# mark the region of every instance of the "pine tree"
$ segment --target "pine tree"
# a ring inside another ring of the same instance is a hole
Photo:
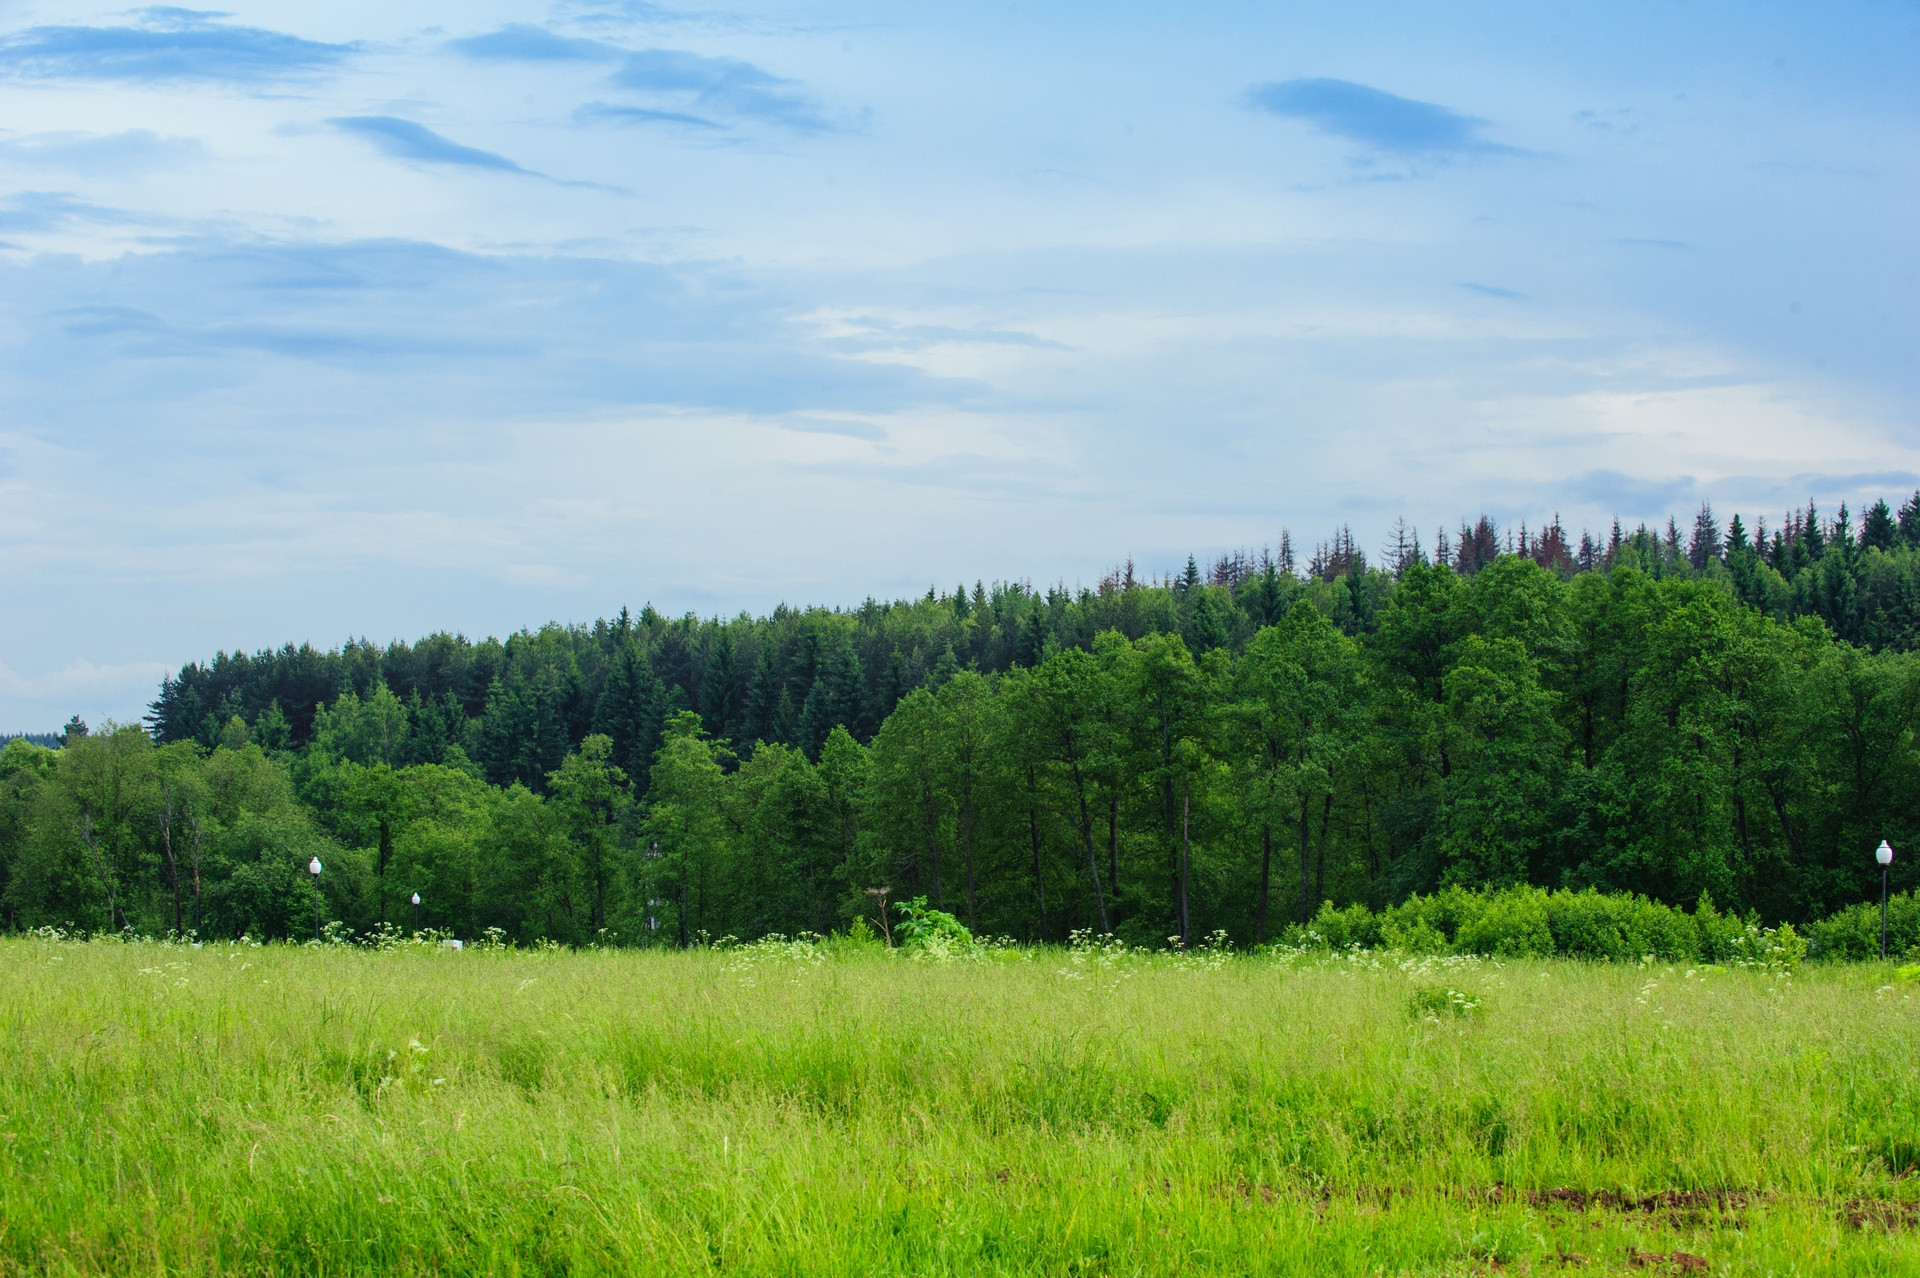
[[[1877,500],[1868,510],[1862,522],[1860,537],[1860,545],[1863,550],[1878,549],[1884,551],[1891,551],[1899,538],[1899,532],[1891,510],[1885,500]]]
[[[1915,494],[1904,502],[1899,509],[1897,518],[1898,528],[1901,540],[1910,547],[1920,547],[1920,490],[1916,490]]]
[[[1703,502],[1697,512],[1687,550],[1688,562],[1696,572],[1704,571],[1709,562],[1719,560],[1723,552],[1720,530],[1709,503]]]
[[[729,627],[721,626],[715,633],[707,654],[699,695],[699,710],[708,733],[717,738],[730,739],[736,726],[737,715],[734,664],[734,641]]]
[[[834,727],[857,725],[861,707],[863,680],[860,662],[847,636],[836,631],[822,646],[816,677],[806,695],[800,714],[800,744],[810,758],[817,758],[821,747]]]
[[[1839,552],[1843,560],[1851,556],[1855,548],[1851,525],[1850,513],[1847,504],[1842,503],[1832,530],[1830,548]]]
[[[1589,572],[1594,570],[1600,561],[1602,551],[1589,532],[1583,529],[1581,541],[1577,557],[1578,571]]]
[[[1826,547],[1826,537],[1814,503],[1810,500],[1805,516],[1801,534],[1801,539],[1809,562],[1817,560],[1824,555]]]
[[[1396,518],[1383,553],[1390,571],[1398,578],[1413,561],[1417,545],[1417,536],[1411,532],[1404,518]]]
[[[610,738],[612,763],[631,777],[646,777],[659,743],[666,698],[665,689],[654,672],[638,637],[627,640],[616,654],[594,711],[594,731]]]

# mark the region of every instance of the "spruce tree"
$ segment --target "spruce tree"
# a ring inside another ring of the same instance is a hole
[[[1910,547],[1920,547],[1920,490],[1916,490],[1915,494],[1906,500],[1899,509],[1897,519],[1898,529],[1901,540]]]
[[[1697,512],[1688,545],[1687,558],[1692,568],[1697,572],[1704,571],[1708,563],[1721,558],[1723,551],[1720,530],[1709,503],[1703,502]]]
[[[1878,549],[1884,551],[1891,551],[1899,538],[1899,532],[1891,510],[1885,500],[1877,500],[1868,510],[1863,520],[1860,535],[1860,545],[1863,550]]]

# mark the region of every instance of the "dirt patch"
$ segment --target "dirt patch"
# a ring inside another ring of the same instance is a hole
[[[1842,1213],[1849,1225],[1858,1228],[1912,1229],[1920,1225],[1920,1202],[1862,1198],[1849,1200],[1843,1205]]]

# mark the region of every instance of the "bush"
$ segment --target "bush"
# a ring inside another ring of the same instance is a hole
[[[1612,894],[1518,886],[1485,894],[1455,885],[1429,896],[1416,895],[1377,913],[1359,902],[1340,909],[1326,901],[1308,924],[1288,926],[1281,943],[1297,948],[1387,948],[1412,953],[1463,953],[1502,957],[1574,957],[1605,961],[1637,961],[1645,957],[1791,970],[1805,957],[1865,959],[1879,956],[1878,904],[1851,906],[1798,932],[1789,924],[1767,929],[1758,920],[1720,912],[1704,891],[1692,913],[1632,893]],[[1889,949],[1893,953],[1920,958],[1920,897],[1910,893],[1890,898]]]
[[[1848,906],[1825,918],[1808,925],[1806,929],[1810,955],[1823,959],[1856,960],[1877,959],[1880,953],[1880,907],[1878,901]],[[1891,895],[1887,904],[1888,953],[1892,955],[1905,955],[1920,948],[1920,898],[1909,892]]]
[[[1414,952],[1444,952],[1450,950],[1463,922],[1478,916],[1485,906],[1485,898],[1476,892],[1454,885],[1430,896],[1415,895],[1381,913],[1381,933],[1384,944]]]
[[[1744,944],[1747,926],[1738,916],[1730,913],[1722,914],[1716,910],[1710,895],[1703,891],[1692,918],[1696,936],[1697,955],[1701,960],[1714,963],[1732,962],[1737,957],[1736,948]]]
[[[1378,947],[1382,942],[1380,918],[1362,903],[1355,903],[1342,910],[1336,910],[1331,901],[1326,901],[1305,929],[1296,924],[1286,929],[1286,942],[1298,946],[1343,949],[1356,945],[1366,948]]]
[[[1547,911],[1556,953],[1577,957],[1614,960],[1634,960],[1650,955],[1665,959],[1682,960],[1701,958],[1700,931],[1695,919],[1672,907],[1632,894],[1604,895],[1590,888],[1582,892],[1564,891],[1547,895]],[[1711,911],[1711,901],[1703,896],[1703,904]]]
[[[896,908],[901,916],[897,931],[905,948],[970,949],[975,945],[975,939],[967,927],[950,913],[929,907],[925,895],[898,904]]]

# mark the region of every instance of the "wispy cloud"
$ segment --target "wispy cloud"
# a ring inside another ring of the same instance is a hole
[[[1458,283],[1459,288],[1490,298],[1512,301],[1524,301],[1529,300],[1526,294],[1506,288],[1468,281]]]
[[[1677,476],[1651,479],[1629,476],[1613,470],[1593,470],[1564,480],[1551,487],[1580,501],[1604,508],[1610,507],[1623,518],[1638,519],[1655,518],[1664,512],[1685,508],[1699,494],[1696,482],[1692,476]]]
[[[391,116],[332,117],[327,122],[341,131],[365,138],[384,153],[396,158],[423,163],[475,168],[535,177],[545,177],[499,154],[459,144],[413,121]]]
[[[451,51],[476,60],[533,62],[540,63],[570,61],[605,61],[619,58],[625,52],[618,47],[595,40],[562,36],[542,27],[526,24],[511,24],[492,32],[448,41],[445,47]]]
[[[1051,350],[1069,350],[1065,344],[1024,331],[984,326],[964,327],[934,324],[904,324],[870,314],[836,319],[829,328],[841,330],[833,335],[836,346],[851,350],[923,349],[930,346],[952,344],[1011,346]]]
[[[717,12],[696,13],[670,9],[642,0],[568,0],[559,7],[573,11],[577,22],[602,25],[656,25],[670,23],[699,22],[706,25],[739,26],[743,20],[737,15]]]
[[[624,188],[593,182],[557,178],[525,167],[502,155],[457,143],[416,122],[393,116],[350,116],[330,118],[327,123],[340,130],[366,139],[385,154],[408,162],[483,170],[533,178],[567,187],[597,190],[618,194],[631,194]]]
[[[815,102],[795,81],[774,75],[749,62],[731,58],[711,57],[678,50],[652,49],[631,53],[613,77],[615,86],[638,92],[663,95],[695,106],[708,114],[773,123],[801,133],[825,132],[834,128]]]
[[[173,8],[150,8],[134,11],[139,25],[109,27],[52,25],[31,27],[0,39],[0,74],[22,79],[257,84],[309,76],[335,68],[359,49],[358,43],[323,43],[260,28],[230,25],[219,20],[227,15]]]
[[[116,691],[129,684],[144,687],[170,671],[163,662],[142,662],[104,666],[79,658],[64,668],[32,676],[21,676],[4,662],[0,662],[0,695],[26,700],[34,700],[111,690]]]
[[[200,158],[204,149],[197,139],[161,136],[143,128],[112,134],[95,134],[79,132],[56,132],[0,137],[0,162],[21,167],[46,168],[84,174],[108,174],[118,176],[147,169],[174,166]]]
[[[682,125],[704,129],[717,130],[726,127],[713,120],[684,112],[668,111],[595,101],[583,105],[575,110],[573,117],[576,122],[603,121],[611,123],[632,125],[661,124]]]
[[[871,413],[944,398],[962,384],[896,365],[849,358],[818,342],[788,297],[733,271],[668,267],[595,257],[469,254],[418,242],[239,243],[210,240],[109,262],[0,263],[0,328],[31,334],[0,367],[10,392],[0,399],[0,421],[43,415],[65,386],[86,403],[111,391],[79,370],[112,367],[173,404],[185,385],[209,389],[252,358],[338,368],[385,379],[395,422],[457,402],[481,419],[508,413],[596,412],[640,403],[729,412]]]
[[[65,192],[30,191],[16,194],[0,200],[0,232],[48,232],[83,223],[118,225],[152,223],[154,219],[125,211],[92,204]]]
[[[1302,120],[1331,135],[1342,137],[1376,150],[1406,155],[1514,154],[1516,150],[1486,140],[1482,135],[1487,122],[1436,104],[1404,98],[1376,88],[1340,79],[1309,78],[1259,84],[1248,91],[1247,100],[1252,107],[1278,116]]]

